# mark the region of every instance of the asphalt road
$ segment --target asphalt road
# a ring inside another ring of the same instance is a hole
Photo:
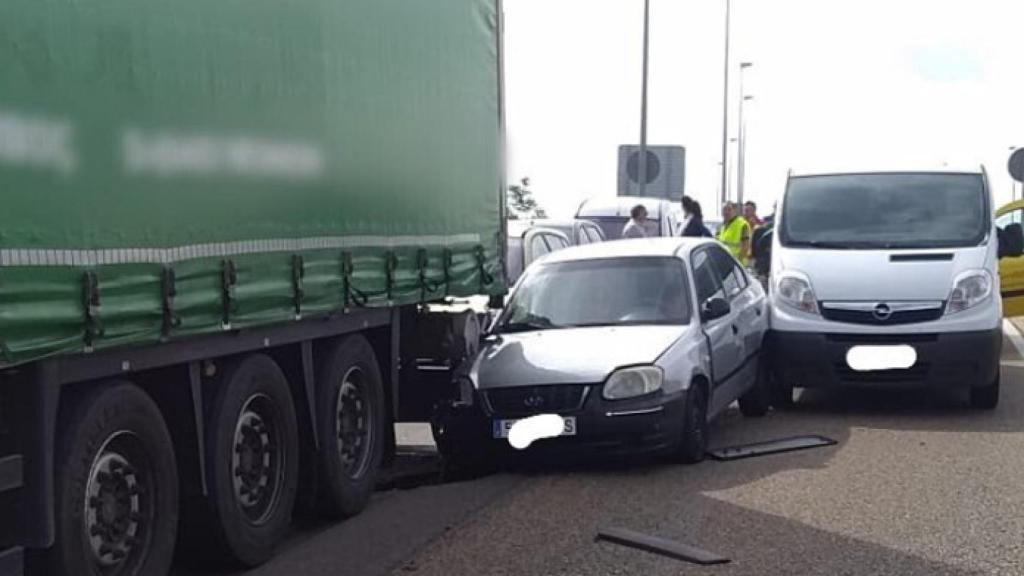
[[[467,482],[380,491],[368,511],[346,523],[300,528],[270,564],[245,574],[264,576],[376,575],[650,575],[941,574],[1023,574],[1024,566],[1024,361],[1008,341],[1003,364],[1003,399],[992,414],[969,411],[961,395],[856,391],[834,394],[804,394],[794,410],[748,421],[732,410],[713,427],[713,444],[728,445],[806,433],[823,434],[838,441],[837,446],[730,462],[707,461],[691,467],[659,461],[630,461],[604,465],[544,465]],[[593,539],[603,527],[627,528],[697,546],[731,558],[729,564],[703,567]],[[432,459],[419,451],[405,456],[402,463],[429,471]],[[406,441],[417,442],[414,431],[404,434]]]

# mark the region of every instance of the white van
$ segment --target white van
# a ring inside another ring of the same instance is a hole
[[[970,171],[869,172],[791,174],[777,214],[771,253],[771,338],[776,404],[790,404],[794,387],[879,386],[969,386],[971,406],[990,410],[998,404],[1002,314],[997,268],[1002,232],[995,229],[987,177],[981,168]],[[1019,253],[1022,238],[1004,242],[1004,252],[1011,243]]]

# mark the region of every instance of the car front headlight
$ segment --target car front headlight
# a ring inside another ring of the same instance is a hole
[[[791,273],[785,273],[777,283],[776,290],[779,300],[794,309],[811,314],[819,314],[819,311],[815,294],[808,278],[802,275]]]
[[[661,389],[663,381],[663,369],[653,366],[644,366],[619,369],[609,377],[604,386],[602,396],[608,400],[616,400],[640,396],[654,392]]]
[[[946,314],[951,314],[972,308],[984,301],[993,293],[993,279],[989,272],[980,269],[966,271],[958,275],[954,281],[946,309]]]

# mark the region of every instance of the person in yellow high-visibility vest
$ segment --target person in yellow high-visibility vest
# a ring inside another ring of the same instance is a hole
[[[751,232],[750,225],[746,219],[740,216],[738,208],[734,202],[728,202],[723,205],[722,211],[723,223],[718,233],[717,239],[724,244],[727,248],[742,264],[746,266],[750,253],[750,244]]]

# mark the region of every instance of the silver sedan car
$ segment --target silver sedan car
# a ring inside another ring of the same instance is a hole
[[[685,462],[702,460],[708,443],[708,422],[738,399],[743,414],[758,417],[769,409],[769,393],[763,349],[768,322],[765,292],[717,241],[699,238],[658,238],[596,244],[564,249],[533,263],[517,284],[505,309],[493,324],[477,358],[459,378],[460,395],[435,428],[441,450],[450,454],[510,449],[506,438],[517,421],[534,415],[555,414],[564,419],[560,437],[539,440],[528,450],[595,449],[601,452],[673,451]]]

